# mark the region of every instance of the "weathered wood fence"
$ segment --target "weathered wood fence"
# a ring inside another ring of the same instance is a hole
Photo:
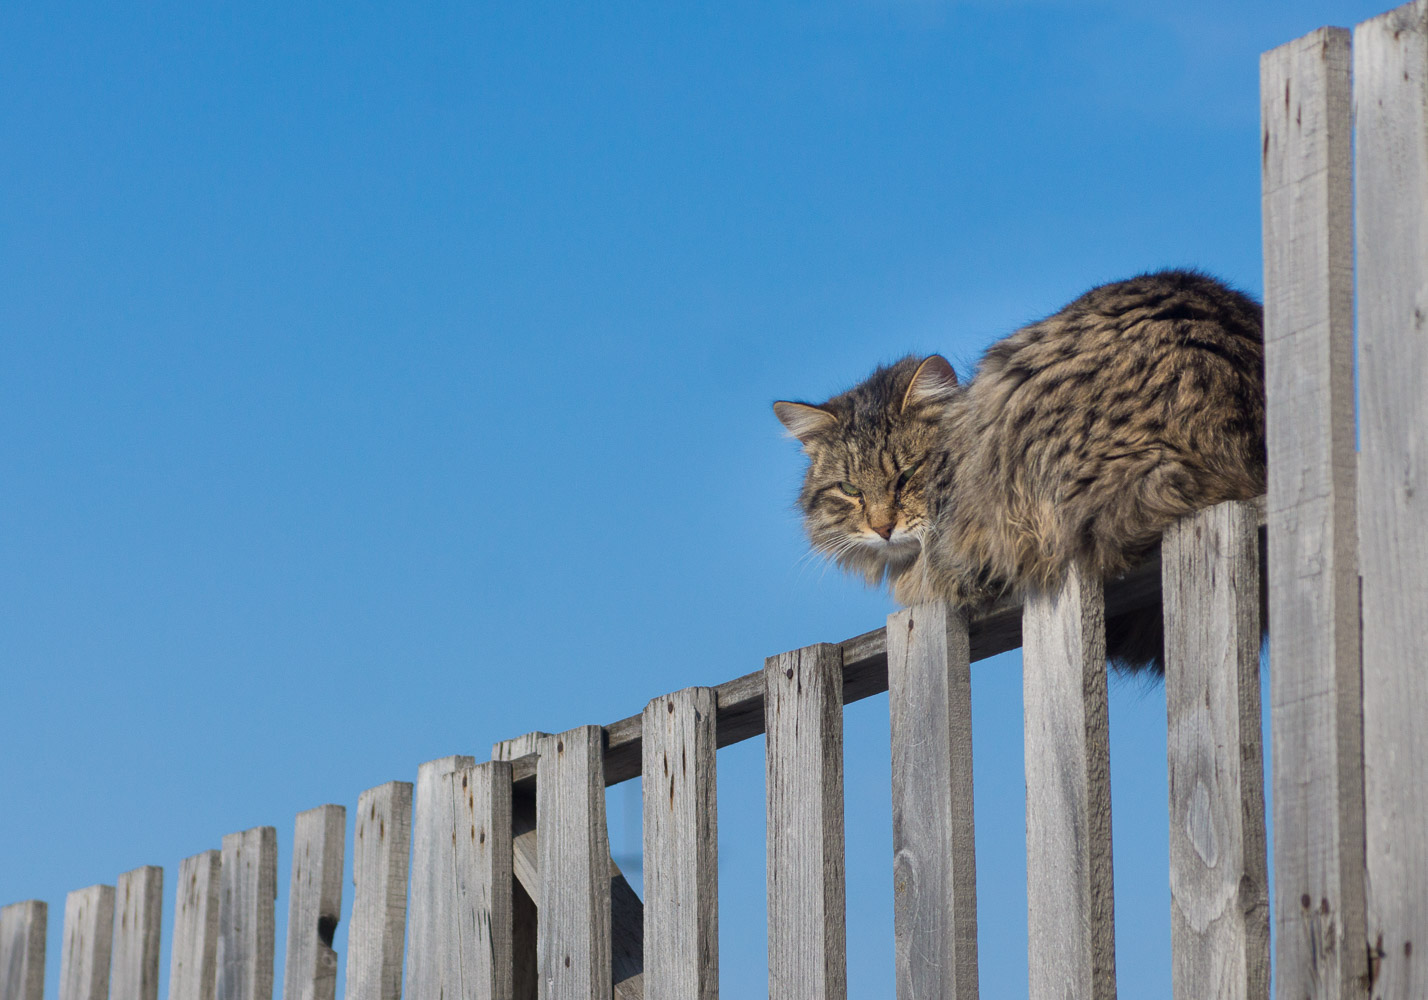
[[[1418,0],[1354,29],[1322,29],[1263,56],[1261,100],[1270,480],[1267,504],[1224,504],[1181,522],[1164,538],[1160,560],[1108,585],[1073,574],[1059,590],[969,618],[939,605],[901,610],[878,631],[769,658],[762,670],[719,685],[660,696],[627,720],[497,743],[487,763],[456,755],[421,765],[415,783],[391,782],[361,794],[355,808],[354,904],[346,958],[346,1000],[485,1000],[489,998],[707,1000],[718,995],[716,748],[766,734],[770,997],[837,1000],[845,996],[842,706],[887,690],[891,706],[896,985],[899,998],[972,998],[978,994],[969,663],[1020,645],[1024,648],[1030,996],[1108,999],[1116,994],[1104,616],[1164,601],[1174,989],[1182,999],[1268,997],[1272,922],[1280,997],[1428,998],[1428,557],[1428,0]],[[178,867],[169,1000],[272,1000],[276,832],[266,826],[235,834]],[[162,870],[149,866],[69,895],[64,912],[59,1000],[157,1000]],[[347,810],[331,804],[297,816],[282,1000],[334,1000]],[[41,1000],[48,911],[33,900],[0,909],[0,1000]],[[604,811],[605,786],[644,776],[644,902],[610,860]],[[1275,890],[1269,897],[1259,691],[1260,525],[1268,541]]]

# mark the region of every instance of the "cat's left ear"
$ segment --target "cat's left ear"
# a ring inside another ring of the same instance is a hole
[[[956,390],[958,383],[957,377],[950,363],[943,356],[934,354],[923,360],[914,375],[905,394],[900,412],[905,412],[912,406],[939,401],[949,396]]]

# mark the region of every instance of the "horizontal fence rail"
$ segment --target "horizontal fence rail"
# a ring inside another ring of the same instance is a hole
[[[1325,28],[1265,54],[1261,63],[1268,500],[1219,504],[1172,525],[1156,558],[1108,582],[1072,570],[1057,588],[969,613],[943,606],[914,606],[890,616],[886,628],[768,658],[763,668],[717,686],[661,694],[628,719],[496,742],[487,761],[449,755],[357,797],[351,859],[345,857],[348,809],[328,804],[295,817],[282,1000],[336,1000],[336,933],[346,872],[354,880],[344,1000],[714,1000],[719,991],[717,748],[765,735],[770,1000],[846,1000],[847,972],[842,729],[844,705],[889,692],[895,990],[899,1000],[979,996],[976,852],[972,804],[971,663],[1023,647],[1029,996],[1102,1000],[1116,996],[1105,619],[1159,606],[1165,627],[1172,982],[1177,999],[1268,1000],[1272,925],[1279,997],[1421,1000],[1428,995],[1428,675],[1419,662],[1428,593],[1428,239],[1428,0],[1418,0],[1349,31]],[[163,894],[172,894],[169,1000],[273,1000],[277,831],[263,825],[181,861],[173,885],[152,865],[67,895],[60,930],[58,1000],[157,1000]],[[34,900],[0,907],[0,1000],[42,1000],[49,908]],[[644,901],[609,855],[604,790],[643,777]],[[1259,651],[1268,608],[1275,886],[1269,886]]]

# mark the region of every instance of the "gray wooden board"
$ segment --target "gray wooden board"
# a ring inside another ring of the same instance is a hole
[[[412,823],[413,785],[408,782],[392,781],[363,792],[358,800],[354,838],[352,913],[348,936],[345,1000],[399,1000],[401,995]]]
[[[447,991],[447,996],[466,1000],[504,1000],[512,992],[512,873],[511,770],[509,762],[495,761],[457,770],[448,776],[454,819],[454,884],[457,894],[454,925],[448,929],[448,940],[455,943],[455,961],[447,966],[459,970],[459,977]]]
[[[276,831],[274,827],[257,827],[223,836],[220,880],[219,927],[216,958],[217,972],[215,1000],[273,1000],[277,852]]]
[[[1273,626],[1269,669],[1274,794],[1276,968],[1282,997],[1363,997],[1367,967],[1363,917],[1362,732],[1354,434],[1351,58],[1349,31],[1326,27],[1261,56],[1261,101],[1267,423],[1269,457],[1268,530],[1269,616]]]
[[[448,930],[455,924],[458,899],[454,883],[455,819],[448,775],[475,765],[473,756],[451,756],[423,763],[419,768],[415,791],[405,984],[406,1000],[445,1000],[445,990],[454,978],[448,966]]]
[[[68,893],[66,898],[58,1000],[107,1000],[112,942],[115,892],[112,886],[97,885]]]
[[[163,868],[146,866],[121,874],[117,880],[109,988],[110,1000],[157,1000],[159,989],[159,967],[162,914]]]
[[[976,873],[975,866],[969,645],[965,615],[943,604],[910,607],[889,617],[887,629],[892,758],[895,948],[895,975],[899,1000],[936,997],[948,1000],[975,1000],[978,994]]]
[[[763,671],[755,671],[716,686],[718,746],[722,748],[764,734],[764,713]],[[888,683],[884,628],[880,628],[837,643],[843,655],[843,696],[845,705],[886,692]],[[969,616],[970,658],[974,662],[1021,646],[1021,604],[1014,600],[1004,600]],[[639,777],[642,761],[641,738],[642,713],[606,725],[605,784],[612,785]],[[1158,555],[1152,555],[1144,564],[1105,585],[1105,613],[1111,616],[1160,603],[1160,566]],[[516,791],[534,793],[536,754],[521,751],[526,736],[495,745],[511,757]],[[1264,523],[1262,502],[1257,502],[1261,527]]]
[[[1353,39],[1356,136],[1359,420],[1360,437],[1358,513],[1362,594],[1362,669],[1367,875],[1367,936],[1373,955],[1374,998],[1418,1000],[1428,995],[1428,780],[1428,670],[1424,670],[1423,651],[1428,604],[1428,397],[1428,113],[1428,0],[1418,0],[1358,26]]]
[[[765,669],[769,986],[769,1000],[844,1000],[846,994],[845,862],[843,820],[842,671],[841,652],[837,645],[821,644],[768,658]]]
[[[711,688],[691,688],[651,700],[643,715],[643,846],[645,978],[648,995],[666,1000],[715,1000],[718,996],[718,887],[715,698]]]
[[[605,818],[601,728],[585,726],[540,739],[537,791],[537,842],[540,874],[538,947],[539,995],[542,1000],[605,1000],[612,997],[610,859]]]
[[[0,909],[0,1000],[43,1000],[43,993],[47,916],[47,904],[42,901],[33,900],[7,905]]]
[[[1103,602],[1101,583],[1073,568],[1057,592],[1029,596],[1023,623],[1027,869],[1029,933],[1029,995],[1032,1000],[1106,1000],[1115,996],[1114,926],[1106,675]]]
[[[516,964],[516,994],[517,998],[537,996],[535,917],[540,888],[535,795],[521,792],[513,795],[512,816],[516,909],[513,942]],[[611,974],[615,1000],[640,1000],[643,996],[643,904],[614,861],[610,859],[611,951]],[[523,917],[521,906],[529,904],[529,910]]]
[[[1268,883],[1265,835],[1259,665],[1259,558],[1253,514],[1240,504],[1226,502],[1173,524],[1163,538],[1166,645],[1166,682],[1172,912],[1172,979],[1175,997],[1185,1000],[1268,1000],[1270,983]]]
[[[283,988],[283,1000],[334,1000],[338,961],[332,938],[340,921],[344,864],[346,808],[340,805],[327,804],[299,814],[296,818],[293,841]]]
[[[168,1000],[214,1000],[217,974],[217,946],[219,926],[219,898],[221,878],[221,852],[210,850],[184,859],[180,862],[175,897],[173,936],[170,951]]]

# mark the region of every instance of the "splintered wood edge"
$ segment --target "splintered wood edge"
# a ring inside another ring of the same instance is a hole
[[[715,686],[717,721],[717,745],[722,748],[764,734],[764,682],[762,669]],[[883,693],[888,689],[885,629],[879,628],[839,642],[843,657],[843,702],[847,704]],[[1021,646],[1021,599],[1004,599],[969,618],[970,654],[974,662]],[[604,777],[608,787],[640,776],[642,763],[642,713],[605,725]],[[1161,596],[1161,565],[1158,551],[1137,568],[1106,584],[1105,605],[1107,618],[1158,603]],[[534,789],[537,754],[529,753],[512,760],[515,790],[528,793]],[[1255,509],[1262,551],[1264,543],[1265,505],[1263,496],[1248,501]]]

